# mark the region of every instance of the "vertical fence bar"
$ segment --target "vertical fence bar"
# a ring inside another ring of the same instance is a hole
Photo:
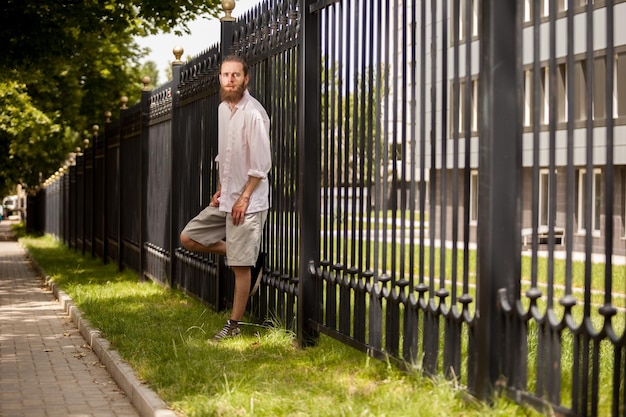
[[[519,109],[519,96],[516,76],[518,68],[516,2],[504,2],[500,0],[484,0],[482,3],[480,109],[479,177],[478,250],[478,319],[476,333],[476,380],[473,388],[479,398],[488,400],[503,369],[504,346],[513,345],[517,340],[503,340],[503,319],[497,299],[498,289],[505,288],[508,294],[519,294],[519,283],[521,255],[520,237],[519,196],[521,165],[521,137]]]
[[[109,203],[107,199],[108,182],[107,173],[108,155],[107,157],[108,149],[108,135],[110,131],[111,121],[111,112],[107,111],[105,114],[105,128],[102,136],[103,144],[102,168],[101,172],[102,178],[102,188],[101,193],[103,206],[102,211],[101,227],[102,233],[102,260],[104,264],[108,264],[109,250],[108,235],[109,215],[108,211]]]
[[[226,264],[223,256],[217,256],[217,281],[215,298],[218,309],[224,308],[225,295],[229,290],[233,291],[234,280],[230,280],[230,271]],[[221,72],[221,63],[224,58],[233,52],[233,38],[235,31],[236,20],[230,14],[231,11],[225,9],[226,15],[221,18],[221,41],[220,39],[221,57],[217,72]],[[209,179],[209,174],[203,172],[203,176]],[[218,147],[216,143],[214,152],[218,153]],[[218,118],[215,116],[215,123],[218,123]],[[217,109],[210,110],[217,113]],[[219,130],[216,127],[216,132]]]
[[[175,47],[173,51],[176,58],[172,63],[172,81],[171,85],[172,91],[171,117],[170,146],[170,182],[171,186],[169,203],[170,240],[168,280],[171,287],[176,288],[178,281],[176,264],[177,260],[176,252],[179,245],[179,234],[180,232],[178,222],[182,194],[178,185],[180,181],[178,156],[180,152],[181,141],[176,134],[180,131],[179,124],[184,121],[180,116],[180,99],[179,86],[181,78],[181,70],[183,63],[180,59],[184,50],[179,47]]]
[[[451,259],[452,267],[451,278],[452,282],[450,298],[453,306],[457,299],[457,279],[459,224],[459,158],[459,124],[460,90],[459,86],[460,74],[460,55],[459,51],[460,27],[460,0],[453,0],[451,4],[451,31],[453,39],[449,44],[453,48],[452,83],[451,102],[452,114],[450,114],[450,121],[454,160],[452,164],[451,196],[453,210],[452,215],[452,248]],[[447,318],[444,333],[446,337],[444,348],[444,371],[448,377],[460,369],[460,334],[455,331],[458,321]],[[471,45],[471,38],[466,39],[467,45]],[[467,166],[466,176],[469,176],[469,166]]]
[[[123,150],[123,136],[125,115],[129,112],[126,107],[126,101],[128,100],[124,95],[125,101],[121,101],[120,116],[120,127],[118,135],[118,140],[119,142],[117,156],[117,167],[115,175],[119,195],[116,210],[118,218],[117,231],[117,240],[118,244],[117,251],[117,256],[118,270],[121,271],[123,267],[123,215],[122,211],[124,198],[124,194],[122,188],[122,176],[123,170],[122,166],[123,156],[122,154]]]
[[[147,173],[144,169],[144,161],[148,154],[149,128],[150,102],[150,81],[149,77],[142,77],[142,83],[144,84],[141,95],[141,119],[140,124],[141,128],[139,150],[138,172],[140,177],[138,199],[139,197],[139,235],[138,239],[139,269],[140,279],[143,280],[146,278],[145,271],[145,264],[144,241],[146,235],[147,189]]]
[[[428,293],[432,296],[436,290],[436,264],[437,242],[436,226],[441,220],[436,206],[437,202],[439,173],[437,169],[437,119],[438,101],[436,81],[437,77],[438,54],[437,47],[437,27],[440,23],[437,16],[437,6],[439,2],[435,0],[431,0],[428,14],[423,16],[426,21],[430,17],[430,56],[428,56],[430,84],[428,93],[430,109],[430,128],[429,137],[430,141],[429,192],[429,225]],[[424,320],[424,334],[423,338],[424,350],[424,368],[429,375],[436,373],[440,332],[439,321],[432,308],[425,313]],[[434,296],[428,301],[434,306]],[[440,248],[443,257],[445,248]],[[441,135],[441,141],[448,140]],[[442,242],[445,237],[441,236]]]
[[[316,311],[318,307],[313,299],[306,295],[314,293],[314,279],[309,268],[310,263],[319,264],[320,234],[320,98],[321,91],[320,68],[320,52],[319,14],[309,12],[309,6],[315,3],[315,0],[300,0],[299,5],[301,20],[301,42],[299,50],[299,60],[298,77],[299,81],[298,124],[298,154],[299,158],[298,187],[298,196],[300,219],[308,219],[300,222],[300,254],[298,298],[298,341],[301,346],[314,344],[318,337],[318,333],[309,326],[308,319],[318,317]]]
[[[69,248],[74,248],[74,250],[78,250],[76,238],[78,220],[77,199],[78,189],[77,180],[79,165],[78,163],[69,169],[67,188],[68,196],[68,209],[67,213],[68,233],[68,244]],[[81,153],[80,158],[80,165],[82,165],[82,160],[83,156]]]
[[[64,243],[67,244],[71,249],[71,227],[70,223],[71,215],[70,217],[71,209],[71,172],[76,169],[75,165],[70,167],[62,177],[62,189],[61,194],[63,202],[63,211],[61,223],[62,224]]]
[[[77,198],[77,207],[81,207],[81,213],[80,217],[81,221],[81,252],[84,257],[86,247],[87,206],[86,201],[87,187],[86,189],[87,182],[87,178],[86,174],[87,170],[87,158],[89,148],[88,146],[90,141],[86,138],[84,141],[84,146],[82,158],[82,180],[81,184],[82,194],[80,203]],[[79,177],[80,178],[77,174],[77,186]],[[78,208],[77,210],[77,219],[78,217]],[[78,233],[75,235],[78,236]]]
[[[90,228],[91,254],[92,258],[96,256],[96,204],[97,200],[96,196],[97,190],[97,177],[96,162],[99,137],[99,125],[95,124],[92,128],[92,138],[91,161],[91,190],[90,194],[91,198],[90,223],[91,223]]]

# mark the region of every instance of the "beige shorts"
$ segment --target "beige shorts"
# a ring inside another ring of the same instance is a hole
[[[267,216],[267,210],[259,212],[246,214],[243,224],[235,226],[230,213],[220,211],[218,207],[208,206],[194,218],[188,222],[181,233],[206,247],[226,239],[228,266],[254,266],[258,257],[264,226]]]

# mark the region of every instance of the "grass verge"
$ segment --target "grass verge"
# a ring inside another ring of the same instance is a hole
[[[22,236],[20,240],[37,262],[64,292],[68,294],[94,327],[99,329],[121,356],[152,389],[176,411],[185,416],[383,416],[391,417],[471,416],[541,416],[536,411],[497,397],[491,407],[473,400],[449,381],[427,378],[417,373],[404,373],[385,363],[369,358],[365,355],[323,335],[317,346],[305,349],[295,348],[293,334],[284,330],[245,325],[242,337],[215,343],[206,341],[224,325],[227,314],[214,312],[198,301],[175,290],[168,290],[150,282],[140,282],[136,274],[128,271],[119,272],[115,265],[103,265],[101,261],[71,250],[51,237]]]

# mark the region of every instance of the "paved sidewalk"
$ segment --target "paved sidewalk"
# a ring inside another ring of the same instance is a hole
[[[79,320],[73,320],[64,303],[58,301],[28,257],[27,253],[14,238],[8,221],[1,221],[0,226],[0,417],[27,416],[106,416],[121,417],[174,415],[172,411],[162,409],[158,398],[151,398],[146,406],[145,395],[137,390],[147,390],[133,378],[131,370],[108,352],[103,358],[106,343],[100,342],[97,349],[92,339],[91,345],[86,342]]]

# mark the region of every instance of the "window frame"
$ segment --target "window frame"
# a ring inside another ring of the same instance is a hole
[[[470,225],[476,226],[478,222],[478,192],[479,184],[478,179],[479,171],[476,169],[472,169],[470,172],[470,206],[469,208],[470,220],[469,219]]]
[[[600,236],[601,232],[602,194],[602,168],[595,168],[591,171],[594,177],[592,183],[592,212],[591,219],[592,223],[591,228],[593,236]],[[578,182],[577,191],[577,218],[578,229],[577,233],[581,235],[586,235],[587,231],[586,225],[584,225],[585,217],[585,201],[586,197],[585,188],[586,182],[585,178],[586,174],[586,168],[579,168],[577,175]]]

